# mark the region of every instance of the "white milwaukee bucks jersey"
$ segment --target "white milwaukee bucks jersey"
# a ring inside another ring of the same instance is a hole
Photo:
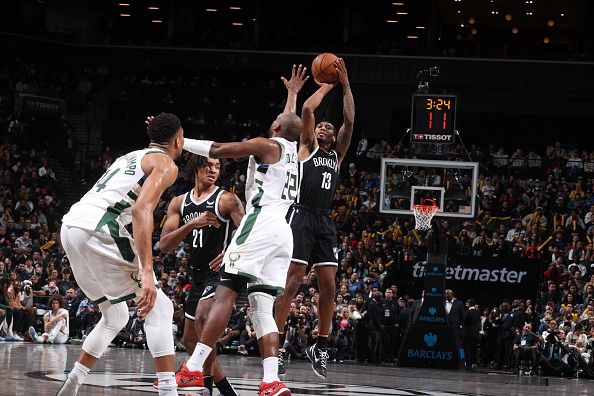
[[[162,149],[150,148],[131,152],[115,160],[105,173],[87,193],[76,203],[72,207],[62,220],[64,224],[71,226],[93,231],[99,230],[104,225],[109,225],[116,221],[120,224],[126,225],[132,222],[131,207],[135,204],[140,189],[146,178],[141,167],[142,160],[146,154],[155,153],[165,154]]]
[[[298,189],[298,166],[297,147],[296,142],[290,142],[284,138],[276,137],[270,138],[277,142],[280,146],[282,150],[280,160],[273,164],[259,164],[252,155],[250,156],[247,174],[246,187],[246,199],[247,203],[246,212],[248,212],[262,208],[262,209],[278,211],[286,214],[290,206],[294,201],[296,197]]]

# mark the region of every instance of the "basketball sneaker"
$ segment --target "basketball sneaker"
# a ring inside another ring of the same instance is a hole
[[[32,339],[32,341],[36,343],[40,343],[44,341],[37,335],[37,334],[33,326],[30,326],[28,330],[28,333]]]
[[[285,375],[286,373],[286,368],[284,362],[284,356],[285,352],[286,352],[284,348],[280,348],[279,350],[278,359],[278,375]]]
[[[260,382],[258,396],[275,396],[280,395],[291,396],[291,391],[286,386],[286,385],[279,381],[275,381],[270,383]]]
[[[197,371],[191,371],[187,368],[185,363],[182,363],[181,369],[177,372],[175,376],[178,387],[204,387],[204,377],[203,372]]]
[[[306,349],[306,354],[312,363],[312,368],[315,374],[322,379],[326,379],[326,366],[329,355],[327,351],[317,347],[317,344],[315,344],[310,347]]]

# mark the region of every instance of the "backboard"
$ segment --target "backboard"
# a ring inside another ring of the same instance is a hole
[[[468,219],[474,218],[476,211],[476,206],[478,171],[478,163],[472,162],[383,158],[381,166],[380,199],[380,212],[388,214],[413,216],[412,205],[419,204],[422,198],[429,198],[434,200],[439,208],[435,216],[439,217]]]

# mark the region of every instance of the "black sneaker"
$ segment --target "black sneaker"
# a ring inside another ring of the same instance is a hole
[[[286,373],[286,368],[284,364],[284,356],[285,352],[286,352],[284,348],[280,348],[279,350],[278,359],[278,375],[285,375]]]
[[[315,344],[305,350],[308,357],[312,363],[312,368],[315,374],[322,379],[326,379],[326,368],[327,360],[329,355],[328,352],[317,347],[317,344]]]

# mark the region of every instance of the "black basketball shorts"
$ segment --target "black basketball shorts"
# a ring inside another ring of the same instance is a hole
[[[287,214],[287,220],[291,227],[293,235],[294,246],[293,250],[292,261],[313,267],[329,265],[336,266],[338,265],[336,246],[337,246],[337,239],[336,226],[328,214],[323,213],[300,208],[292,207]]]
[[[198,279],[193,279],[190,291],[184,306],[185,317],[190,320],[195,320],[196,309],[200,301],[213,298],[220,279],[220,274],[217,272],[209,271],[206,275]]]

